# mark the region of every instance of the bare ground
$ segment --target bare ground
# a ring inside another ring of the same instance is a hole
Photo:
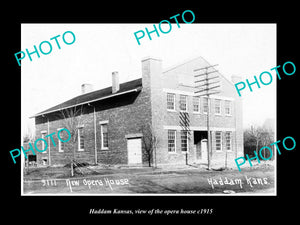
[[[274,174],[274,167],[271,162],[270,164],[265,164],[255,165],[250,168],[245,168],[240,172],[236,169],[229,169],[217,171],[215,170],[207,170],[203,167],[189,166],[184,166],[164,168],[121,168],[107,168],[99,166],[80,168],[85,175],[77,174],[75,177],[69,178],[70,169],[65,167],[31,168],[24,177],[23,190],[25,194],[75,194],[79,195],[84,194],[168,194],[236,194],[275,195]]]

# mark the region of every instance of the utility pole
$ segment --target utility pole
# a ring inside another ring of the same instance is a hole
[[[217,65],[212,65],[194,70],[194,72],[203,71],[204,69],[204,73],[194,75],[195,81],[195,87],[196,91],[195,92],[195,96],[205,96],[207,99],[207,133],[208,131],[207,138],[207,151],[208,169],[210,169],[210,155],[212,147],[211,142],[210,121],[210,95],[220,93],[220,91],[216,90],[212,90],[220,87],[219,82],[219,77],[218,75],[208,76],[211,74],[218,72],[214,67],[218,65],[216,64]],[[213,71],[208,72],[209,67],[213,69]],[[197,81],[198,77],[202,78],[198,80]]]

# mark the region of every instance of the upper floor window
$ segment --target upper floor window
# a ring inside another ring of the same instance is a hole
[[[208,98],[206,97],[201,98],[203,99],[203,113],[207,113],[208,111]]]
[[[200,112],[200,97],[193,97],[193,112]]]
[[[187,111],[187,96],[185,95],[180,95],[180,103],[179,107],[180,105],[180,110],[183,111]]]
[[[167,93],[167,109],[170,110],[175,110],[175,94],[171,93]]]
[[[225,100],[225,115],[231,115],[232,114],[232,110],[231,101],[227,100]]]
[[[215,114],[221,114],[221,100],[219,99],[215,99]]]

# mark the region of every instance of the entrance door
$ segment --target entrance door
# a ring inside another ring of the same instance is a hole
[[[201,150],[202,160],[207,161],[207,139],[202,139],[201,142]]]
[[[141,164],[142,162],[142,153],[141,142],[141,138],[135,138],[131,139],[127,139],[127,143],[128,157],[128,164]]]
[[[201,160],[201,154],[202,156],[201,149],[201,141],[200,141],[196,143],[196,160],[199,161]]]

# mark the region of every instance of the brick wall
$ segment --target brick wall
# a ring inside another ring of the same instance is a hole
[[[190,122],[190,126],[192,130],[189,143],[188,159],[188,163],[197,162],[197,157],[196,147],[193,142],[194,138],[193,130],[206,130],[207,124],[207,115],[203,113],[201,106],[200,113],[194,113],[193,110],[194,74],[194,69],[204,67],[210,65],[202,58],[200,57],[182,64],[178,65],[171,68],[167,69],[161,74],[154,74],[156,80],[162,81],[162,88],[156,90],[159,92],[154,96],[151,91],[151,94],[154,98],[152,105],[154,101],[158,102],[156,109],[157,114],[159,114],[159,117],[153,117],[153,121],[157,121],[157,131],[160,139],[158,164],[182,164],[186,163],[186,155],[181,152],[181,145],[180,132],[181,128],[179,122],[179,100],[180,94],[187,95],[188,111]],[[211,98],[210,111],[210,127],[212,127],[212,162],[220,165],[225,163],[225,148],[220,152],[216,152],[215,149],[214,135],[216,131],[221,130],[223,135],[227,131],[232,131],[232,151],[227,153],[228,163],[234,159],[236,155],[243,151],[242,111],[241,102],[236,97],[232,83],[220,74],[221,93],[218,95],[221,100],[221,115],[215,115],[214,103],[215,99]],[[176,153],[169,153],[167,148],[168,134],[168,127],[175,129],[177,134],[176,141]],[[176,99],[175,108],[176,112],[168,111],[167,108],[167,92],[173,93],[173,89],[175,92]],[[225,100],[231,99],[232,103],[232,115],[230,116],[225,115]]]
[[[127,140],[124,136],[131,134],[135,134],[140,132],[140,127],[145,123],[150,123],[150,100],[147,92],[142,90],[140,93],[127,94],[126,96],[122,96],[95,103],[89,106],[84,104],[84,113],[81,117],[79,125],[83,125],[84,135],[84,151],[78,151],[78,140],[75,144],[75,159],[81,162],[95,163],[95,147],[94,124],[94,106],[96,113],[96,130],[97,136],[96,140],[97,148],[97,162],[103,164],[127,164],[128,160],[127,145]],[[63,128],[64,119],[56,119],[60,116],[57,113],[48,115],[49,119],[49,132],[48,131],[48,126],[47,117],[40,117],[36,118],[36,137],[41,138],[41,131],[47,131],[46,135],[49,133],[56,132],[58,128]],[[68,163],[72,157],[74,145],[70,141],[66,143],[64,152],[58,152],[58,146],[50,145],[51,165],[64,164]],[[109,147],[107,150],[101,149],[101,121],[108,121],[108,137]],[[37,153],[37,160],[39,164],[42,164],[44,158],[48,158],[48,149],[46,153]],[[143,163],[147,165],[147,160],[143,153]],[[54,136],[55,143],[58,143],[58,137]],[[37,147],[42,148],[40,142]],[[48,139],[48,143],[52,142]],[[113,100],[114,104],[111,103]],[[116,104],[118,102],[121,104]]]
[[[71,140],[65,143],[62,143],[64,148],[63,152],[59,152],[58,144],[59,140],[57,136],[58,129],[66,128],[64,119],[52,120],[52,115],[50,115],[49,124],[49,133],[48,130],[48,124],[47,122],[36,125],[36,138],[42,138],[41,132],[46,131],[45,137],[49,134],[54,133],[53,138],[55,145],[51,141],[50,137],[47,137],[48,147],[45,153],[37,152],[37,160],[38,164],[43,164],[43,158],[47,158],[49,164],[49,151],[50,153],[50,165],[59,165],[69,163],[73,156],[74,146],[75,148],[75,159],[81,159],[78,161],[87,162],[93,162],[94,155],[93,140],[93,135],[90,134],[93,130],[93,121],[92,114],[86,114],[81,117],[79,125],[83,125],[84,132],[85,138],[84,144],[85,146],[84,151],[78,151],[78,141],[74,144]],[[42,149],[42,142],[38,142],[37,147]]]
[[[126,135],[137,134],[141,132],[141,125],[151,122],[150,109],[150,100],[147,92],[143,90],[136,97],[133,103],[120,107],[103,110],[97,112],[97,121],[104,121],[108,120],[109,122],[108,128],[109,150],[102,150],[100,146],[101,146],[100,125],[97,131],[98,137],[97,141],[98,151],[98,162],[106,164],[127,164],[128,162],[127,142]],[[147,165],[147,159],[145,158],[145,154],[143,154],[143,163]],[[128,96],[123,97],[128,99]]]

